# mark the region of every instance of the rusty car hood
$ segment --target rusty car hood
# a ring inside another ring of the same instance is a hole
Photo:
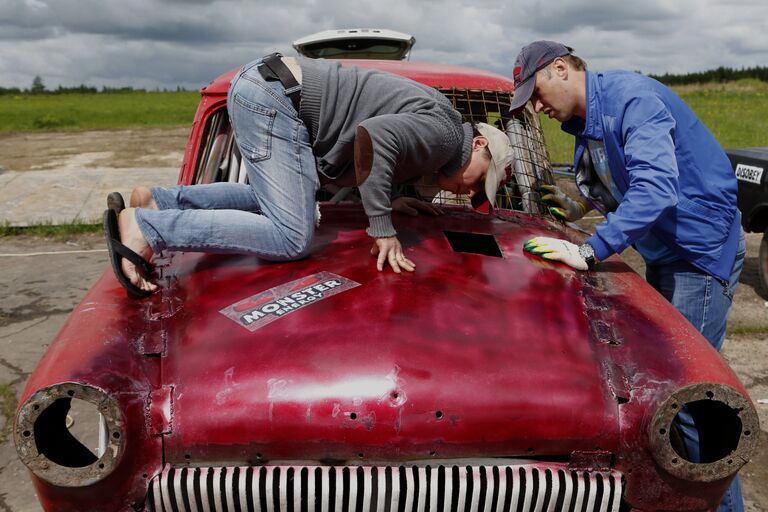
[[[377,272],[370,251],[371,241],[363,229],[366,219],[360,207],[325,207],[311,257],[300,262],[266,263],[252,257],[177,253],[168,267],[162,306],[155,296],[155,307],[168,310],[155,351],[163,354],[163,383],[167,391],[166,450],[170,460],[333,459],[450,456],[570,454],[574,450],[614,449],[618,432],[616,389],[612,389],[610,359],[588,326],[583,278],[561,265],[551,265],[522,253],[523,241],[558,225],[524,215],[484,216],[459,209],[439,218],[396,218],[400,238],[417,267],[416,273]],[[502,257],[454,251],[447,233],[483,234],[496,240]],[[268,290],[277,299],[298,291],[321,296],[303,307],[288,304],[282,317],[273,313],[282,303],[264,295]],[[620,273],[631,279],[634,274],[624,266]]]
[[[585,234],[547,219],[509,211],[486,216],[457,207],[440,217],[394,217],[407,256],[417,263],[416,273],[378,272],[369,253],[372,243],[364,229],[368,221],[360,205],[324,205],[311,256],[299,262],[269,263],[250,256],[178,253],[157,260],[162,291],[144,300],[130,302],[110,271],[106,272],[71,317],[51,352],[42,360],[28,387],[35,389],[53,382],[100,382],[99,386],[129,396],[145,396],[147,432],[163,438],[164,461],[198,464],[232,461],[252,464],[280,460],[388,460],[514,456],[569,458],[575,453],[619,453],[627,448],[623,436],[644,424],[651,409],[681,383],[718,378],[738,387],[738,381],[698,333],[658,294],[616,257],[599,264],[597,272],[578,272],[524,253],[522,244],[532,236],[549,235],[581,241]],[[103,343],[95,346],[85,331],[101,333]],[[300,294],[316,296],[301,304]]]
[[[130,300],[108,269],[70,316],[31,376],[21,397],[14,440],[32,439],[32,431],[17,428],[33,420],[41,402],[92,396],[94,405],[111,404],[118,410],[106,420],[121,461],[98,486],[117,502],[143,501],[149,476],[159,474],[164,464],[188,466],[307,464],[401,464],[519,458],[565,462],[578,470],[614,468],[636,478],[625,492],[644,497],[645,483],[659,478],[654,467],[667,456],[656,454],[649,434],[653,422],[670,423],[677,402],[694,393],[715,397],[748,412],[749,431],[758,431],[756,415],[743,387],[726,363],[674,308],[615,256],[598,264],[594,271],[581,272],[528,255],[521,247],[532,236],[549,235],[583,241],[585,234],[548,219],[507,211],[485,216],[455,207],[442,217],[395,217],[405,253],[417,263],[416,273],[377,272],[364,228],[368,220],[360,206],[325,205],[309,259],[271,264],[246,256],[174,253],[156,259],[161,291],[143,300]],[[81,503],[85,496],[55,485],[41,500],[52,505],[64,499]],[[722,491],[721,487],[704,488],[711,503]],[[36,477],[37,490],[48,488]]]

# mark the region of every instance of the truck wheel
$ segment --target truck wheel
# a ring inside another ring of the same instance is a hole
[[[762,287],[764,294],[768,295],[768,230],[766,230],[761,241],[759,252],[758,264]]]

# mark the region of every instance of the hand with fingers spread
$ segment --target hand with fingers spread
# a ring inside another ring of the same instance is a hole
[[[535,189],[542,194],[541,199],[544,204],[548,206],[551,214],[559,219],[569,221],[575,221],[581,219],[588,211],[592,209],[587,203],[581,200],[571,198],[555,185],[540,185]]]
[[[589,266],[587,262],[581,253],[578,246],[568,241],[564,240],[547,237],[536,237],[527,241],[524,245],[524,249],[528,252],[548,260],[559,261],[564,263],[578,270],[588,270]]]
[[[420,214],[426,214],[432,216],[436,216],[445,214],[437,205],[430,203],[411,197],[401,196],[396,198],[392,202],[392,210],[401,213],[411,216],[417,216]]]
[[[404,256],[402,247],[396,236],[390,237],[376,238],[373,246],[371,250],[371,254],[377,257],[377,267],[378,271],[383,271],[385,262],[388,262],[393,271],[397,273],[401,273],[401,268],[412,273],[415,269],[415,263]]]

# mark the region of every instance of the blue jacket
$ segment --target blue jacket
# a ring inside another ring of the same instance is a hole
[[[737,182],[728,158],[715,138],[680,98],[656,80],[629,71],[613,71],[594,73],[587,71],[586,76],[586,120],[575,117],[563,124],[563,130],[576,136],[574,159],[577,171],[577,185],[582,194],[608,218],[596,228],[596,234],[587,240],[599,261],[622,251],[649,232],[680,257],[701,270],[722,280],[727,280],[734,262],[740,235],[740,215],[736,205]],[[581,163],[588,160],[585,139],[603,140],[612,177],[623,198],[618,205],[596,176],[591,166]]]

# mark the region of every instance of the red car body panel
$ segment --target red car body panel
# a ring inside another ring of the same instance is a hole
[[[747,393],[727,365],[660,295],[634,293],[646,283],[616,257],[602,263],[602,274],[578,273],[562,265],[545,263],[524,253],[521,244],[532,236],[551,235],[557,224],[508,211],[492,217],[456,210],[441,218],[397,218],[408,256],[419,265],[416,274],[378,273],[367,254],[370,244],[361,207],[334,206],[325,211],[311,258],[298,262],[264,263],[252,257],[177,253],[165,272],[164,291],[147,300],[126,302],[123,290],[108,270],[78,307],[30,381],[21,402],[34,390],[57,382],[89,382],[114,394],[127,406],[129,460],[97,486],[119,495],[140,480],[137,501],[147,486],[141,475],[160,471],[160,432],[166,463],[193,463],[213,460],[234,463],[258,463],[264,460],[377,460],[499,456],[570,456],[584,454],[590,462],[605,454],[619,454],[614,467],[622,471],[648,472],[644,485],[624,491],[680,509],[679,487],[659,480],[645,442],[650,412],[669,392],[684,383],[714,381]],[[219,311],[260,291],[326,270],[361,284],[357,287],[309,305],[250,333]],[[443,231],[493,234],[504,256],[500,258],[452,251]],[[88,498],[63,488],[37,485],[41,499],[56,509],[72,495],[82,507]],[[688,508],[699,508],[725,487],[708,485],[687,500]]]
[[[702,510],[716,503],[731,479],[703,483],[680,480],[660,469],[649,448],[649,428],[659,405],[680,388],[694,384],[720,385],[748,395],[726,363],[675,309],[616,256],[600,264],[595,272],[580,272],[525,254],[522,243],[534,236],[556,236],[581,241],[585,234],[551,220],[504,210],[485,216],[460,207],[448,207],[444,217],[396,216],[395,222],[407,256],[417,263],[416,273],[377,272],[371,255],[366,216],[360,206],[325,204],[309,259],[270,264],[249,256],[179,253],[157,260],[161,291],[145,300],[131,301],[108,269],[76,308],[30,378],[19,404],[20,411],[44,388],[70,382],[93,386],[115,398],[124,414],[118,423],[126,447],[113,472],[89,487],[60,487],[32,475],[45,510],[124,510],[143,503],[150,479],[161,472],[163,465],[258,464],[303,461],[374,463],[432,459],[512,457],[564,461],[577,470],[613,468],[628,476],[623,498],[634,506],[678,510]],[[221,312],[275,287],[313,276],[327,271],[358,285],[304,306],[252,331]],[[397,72],[433,86],[512,90],[511,82],[495,75],[460,68],[397,62],[353,61],[357,64]],[[192,184],[203,130],[210,115],[223,106],[231,72],[204,88],[178,182]],[[492,237],[502,256],[454,251],[447,232]]]

